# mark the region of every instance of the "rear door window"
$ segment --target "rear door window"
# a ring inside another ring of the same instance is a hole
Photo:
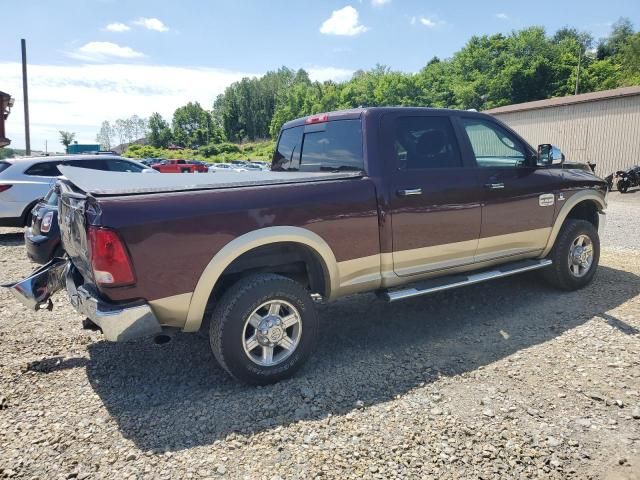
[[[442,116],[407,116],[398,118],[396,123],[394,148],[397,166],[401,169],[413,170],[420,169],[445,168],[459,168],[463,166],[462,159],[454,131],[449,118]]]
[[[346,170],[359,171],[364,169],[362,139],[362,130],[360,118],[351,120],[339,120],[307,126],[305,129],[299,171],[325,171]]]
[[[33,176],[56,177],[62,175],[58,168],[58,166],[63,162],[51,161],[46,162],[41,162],[33,165],[27,169],[24,173],[27,175]]]

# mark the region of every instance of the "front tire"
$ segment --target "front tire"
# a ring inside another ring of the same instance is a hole
[[[255,274],[243,278],[225,292],[212,314],[209,333],[211,348],[219,364],[233,377],[248,384],[259,385],[271,384],[290,377],[303,365],[313,351],[318,335],[318,320],[314,304],[307,290],[299,283],[289,278],[273,274]]]
[[[629,182],[625,180],[622,180],[618,182],[617,186],[620,193],[626,193],[628,190],[630,186],[630,182]]]
[[[567,219],[562,227],[548,258],[553,261],[552,265],[543,270],[543,275],[549,283],[559,289],[571,291],[583,288],[591,282],[596,272],[599,261],[600,249],[600,242],[597,230],[590,222],[583,220]]]

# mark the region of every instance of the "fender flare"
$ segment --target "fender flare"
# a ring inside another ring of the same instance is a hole
[[[581,191],[576,193],[567,199],[566,203],[562,206],[555,220],[545,248],[540,257],[541,258],[545,257],[549,254],[555,243],[555,241],[567,217],[572,209],[577,205],[585,201],[593,201],[596,205],[599,211],[606,209],[605,194],[600,194],[596,191],[592,190],[589,191]]]
[[[211,292],[224,271],[232,262],[243,254],[258,247],[270,244],[284,242],[301,244],[313,250],[318,256],[322,263],[327,285],[329,299],[338,289],[339,274],[337,262],[334,253],[324,239],[312,231],[300,227],[286,226],[275,226],[255,230],[236,238],[224,246],[209,262],[200,277],[191,298],[183,331],[192,332],[199,330]]]

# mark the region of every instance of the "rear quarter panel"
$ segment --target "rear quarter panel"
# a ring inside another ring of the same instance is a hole
[[[274,226],[293,226],[305,228],[317,234],[329,244],[338,262],[378,254],[380,250],[378,231],[378,217],[374,183],[366,178],[311,183],[174,193],[170,194],[104,198],[99,200],[100,213],[89,222],[116,229],[125,241],[133,262],[137,278],[136,286],[102,289],[103,295],[115,301],[142,297],[149,301],[176,295],[193,292],[204,269],[219,250],[235,238],[258,229]]]

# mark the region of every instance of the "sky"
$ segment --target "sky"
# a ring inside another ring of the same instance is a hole
[[[612,23],[622,16],[640,22],[640,2],[627,0],[540,0],[529,2],[510,0],[440,1],[416,0],[195,0],[166,1],[146,0],[0,0],[4,18],[0,38],[0,90],[11,94],[16,100],[7,124],[7,134],[14,148],[25,148],[20,58],[20,38],[27,39],[28,70],[32,149],[61,151],[58,130],[76,131],[78,142],[92,143],[102,121],[138,115],[144,117],[158,111],[169,120],[175,108],[189,101],[198,101],[207,109],[227,85],[246,76],[258,76],[282,66],[306,69],[313,80],[346,80],[357,70],[384,64],[395,70],[417,72],[434,56],[446,59],[462,47],[472,35],[506,33],[533,25],[543,25],[549,34],[566,25],[590,32],[597,39],[608,35]]]

